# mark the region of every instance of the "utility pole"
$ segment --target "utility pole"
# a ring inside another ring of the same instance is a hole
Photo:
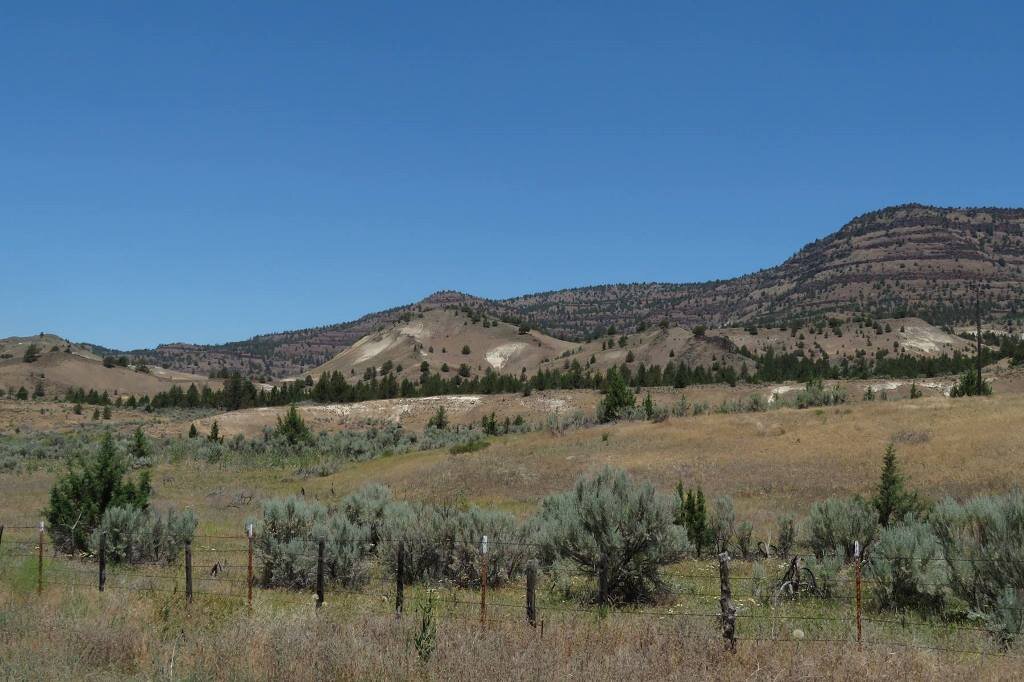
[[[980,284],[977,284],[975,292],[976,296],[975,305],[976,329],[976,383],[977,395],[982,395],[982,358],[981,354],[982,350],[981,331],[980,294]]]

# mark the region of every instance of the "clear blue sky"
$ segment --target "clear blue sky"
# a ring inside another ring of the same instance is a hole
[[[1024,205],[1024,45],[1019,32],[1024,16],[1017,3],[886,2],[830,3],[674,3],[284,3],[9,3],[0,22],[0,244],[1,336],[47,331],[124,349],[171,341],[218,342],[265,332],[343,321],[450,287],[489,297],[616,281],[690,281],[729,277],[774,264],[863,211],[910,201],[948,205]]]

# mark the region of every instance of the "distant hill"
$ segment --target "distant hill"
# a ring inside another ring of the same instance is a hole
[[[31,337],[12,337],[0,340],[0,388],[9,391],[25,387],[27,391],[34,392],[39,385],[47,396],[64,395],[69,388],[94,389],[99,392],[108,392],[110,396],[151,395],[167,390],[176,384],[185,388],[192,383],[219,387],[220,381],[210,381],[203,377],[157,367],[145,368],[134,365],[126,366],[105,366],[102,359],[86,344],[76,344],[50,333]],[[31,346],[35,346],[39,352],[37,359],[25,363],[25,352]]]
[[[365,336],[384,329],[423,310],[451,306],[465,307],[496,320],[523,321],[555,338],[580,344],[613,326],[620,332],[655,326],[666,319],[672,327],[741,328],[749,324],[775,325],[862,313],[878,318],[917,317],[933,325],[952,325],[972,318],[974,302],[972,287],[980,287],[983,317],[989,322],[1019,317],[1024,310],[1024,209],[978,208],[974,209],[940,208],[913,204],[888,208],[857,217],[836,232],[807,246],[780,265],[729,280],[687,284],[659,283],[612,284],[530,294],[504,300],[489,300],[454,291],[438,292],[414,304],[369,314],[354,321],[315,328],[261,335],[245,341],[209,346],[169,344],[134,353],[151,364],[205,375],[220,370],[238,370],[250,376],[279,378],[304,373],[323,364]]]

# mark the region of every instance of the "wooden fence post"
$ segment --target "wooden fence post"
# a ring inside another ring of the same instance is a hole
[[[537,628],[536,599],[537,562],[534,558],[527,563],[526,572],[526,616],[529,626]]]
[[[99,591],[103,592],[105,587],[106,577],[106,533],[101,531],[99,543],[99,564],[98,587]]]
[[[247,538],[248,542],[247,557],[247,603],[249,608],[252,608],[253,588],[253,559],[254,537],[254,531],[253,524],[249,523],[247,527]]]
[[[396,566],[396,582],[395,611],[396,619],[400,619],[404,608],[404,574],[405,552],[404,542],[399,541]]]
[[[191,541],[186,541],[185,546],[185,587],[186,605],[192,604],[193,598],[192,569],[192,548]]]
[[[318,543],[317,573],[316,578],[316,609],[321,608],[324,602],[324,562],[325,542],[322,538]]]
[[[2,541],[4,529],[4,525],[0,523],[0,546],[2,546]]]
[[[726,649],[734,653],[736,649],[736,637],[735,632],[736,610],[731,600],[731,589],[729,577],[729,568],[728,563],[730,559],[728,552],[723,552],[718,555],[719,561],[721,589],[720,603],[723,633],[726,644]]]
[[[43,547],[45,522],[41,520],[39,524],[38,543],[38,557],[37,580],[37,594],[41,594],[43,586]]]
[[[857,640],[859,646],[862,642],[862,564],[861,549],[859,541],[855,541],[855,570],[856,610],[856,618]]]
[[[482,536],[481,549],[481,608],[480,615],[481,625],[486,625],[486,602],[488,575],[487,574],[488,569],[487,548],[487,535]]]

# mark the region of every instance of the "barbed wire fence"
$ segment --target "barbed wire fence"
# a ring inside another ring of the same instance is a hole
[[[256,574],[259,558],[251,524],[241,534],[195,534],[175,561],[138,561],[109,565],[103,535],[94,555],[74,557],[61,552],[49,541],[43,521],[36,524],[0,524],[0,568],[9,570],[11,561],[23,568],[34,563],[35,592],[40,595],[53,588],[109,590],[161,595],[190,607],[197,598],[244,601],[251,608],[257,599],[320,610],[332,605],[326,598],[337,599],[347,612],[401,619],[429,599],[438,606],[434,618],[475,622],[484,628],[500,623],[531,628],[541,638],[568,617],[637,618],[700,622],[705,634],[677,633],[680,638],[708,642],[718,638],[727,652],[745,643],[829,644],[926,650],[952,654],[1024,658],[996,643],[989,628],[953,620],[927,620],[908,613],[864,612],[864,589],[886,583],[872,572],[858,547],[853,559],[853,577],[831,576],[826,595],[799,553],[787,558],[766,556],[757,561],[732,558],[727,551],[705,560],[687,560],[685,572],[670,572],[668,589],[658,605],[589,604],[565,599],[537,601],[542,572],[536,558],[529,558],[522,572],[526,580],[500,584],[497,576],[488,579],[489,553],[500,547],[514,547],[536,553],[537,543],[495,541],[484,536],[477,542],[457,541],[448,544],[475,550],[480,575],[467,586],[448,579],[416,580],[421,591],[411,600],[406,593],[405,548],[399,544],[396,565],[389,571],[382,562],[376,576],[357,589],[327,582],[324,541],[318,541],[315,554],[301,555],[316,565],[313,591],[264,586]],[[785,573],[772,578],[750,574],[738,575],[731,569],[774,561]],[[943,560],[977,563],[998,560],[990,558],[956,557]],[[769,592],[754,598],[756,582],[767,586]],[[745,585],[751,597],[737,597],[736,584]],[[887,557],[910,561],[935,557]],[[522,599],[512,601],[509,596],[518,590]]]

